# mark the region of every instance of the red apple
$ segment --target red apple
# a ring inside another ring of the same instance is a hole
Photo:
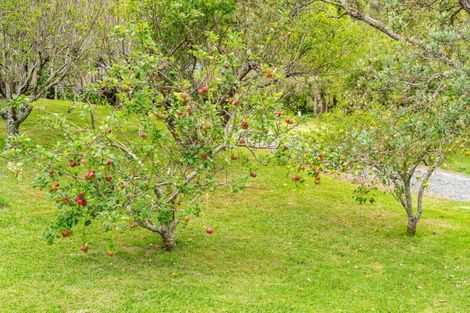
[[[108,166],[112,166],[114,162],[114,160],[110,159],[108,159],[107,164]]]
[[[113,130],[110,126],[107,130],[107,133],[110,134],[114,131]]]
[[[235,106],[238,106],[240,104],[240,100],[236,98],[234,98],[231,100],[231,104]]]
[[[238,144],[243,145],[247,144],[246,143],[246,140],[243,138],[241,138],[238,143]]]
[[[321,170],[319,169],[315,169],[315,173],[314,171],[315,175],[317,175],[318,176],[321,172]]]
[[[81,206],[86,206],[87,204],[87,202],[85,198],[84,197],[84,193],[80,193],[76,198],[75,200],[76,204],[80,205]]]
[[[87,164],[87,160],[85,159],[83,159],[79,162],[83,165]]]
[[[249,125],[247,121],[246,120],[242,120],[241,123],[241,128],[246,130],[247,129],[249,128]]]
[[[139,226],[138,222],[134,221],[132,221],[129,225],[130,228],[135,228]]]
[[[292,180],[296,182],[300,181],[301,177],[298,175],[294,175],[292,178]]]
[[[293,119],[289,117],[288,116],[285,120],[286,123],[290,125],[294,123]]]
[[[190,221],[190,217],[188,216],[186,216],[182,219],[187,223]]]
[[[55,172],[54,169],[53,170],[52,168],[48,170],[48,172],[49,176],[53,176]]]
[[[276,117],[280,117],[282,114],[282,112],[278,111],[274,112],[274,113]]]
[[[198,155],[200,159],[201,158],[203,160],[207,160],[209,159],[208,155],[202,152],[201,151]]]
[[[105,180],[109,182],[112,181],[113,177],[110,175],[106,175],[105,179],[107,179]]]
[[[201,128],[205,131],[207,131],[212,128],[212,127],[211,123],[207,122],[203,122],[201,126]]]
[[[113,251],[108,251],[106,252],[107,256],[112,257],[116,256],[115,255],[115,252]]]
[[[265,77],[268,78],[272,78],[274,74],[272,71],[266,71],[264,74]]]
[[[318,155],[318,158],[321,160],[323,160],[325,156],[326,155],[322,152],[321,151]]]
[[[250,176],[253,178],[256,178],[257,177],[257,173],[255,172],[250,172]]]
[[[231,155],[231,160],[238,160],[238,156],[236,155]]]
[[[69,236],[70,234],[68,230],[63,230],[61,234],[63,238],[65,238]]]
[[[206,233],[208,234],[212,234],[214,232],[213,228],[209,227],[206,228]]]
[[[83,244],[80,248],[80,250],[84,252],[85,253],[87,253],[89,249],[89,247],[86,243],[84,246]]]
[[[69,166],[73,168],[79,165],[79,163],[75,161],[71,161],[73,162],[69,162]]]
[[[208,86],[205,86],[201,88],[197,91],[199,95],[201,95],[206,94],[209,90]]]
[[[143,130],[139,130],[138,133],[139,137],[144,138],[142,139],[147,139],[148,137],[148,136]]]
[[[94,179],[96,177],[95,170],[92,169],[91,168],[85,176],[85,179],[90,180]]]
[[[50,190],[53,191],[57,191],[59,189],[60,185],[60,184],[59,182],[55,182],[51,187]]]
[[[188,94],[183,92],[182,94],[181,92],[181,101],[182,103],[186,103],[188,99],[189,95]]]

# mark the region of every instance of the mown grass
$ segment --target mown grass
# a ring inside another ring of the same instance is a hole
[[[67,238],[48,246],[41,236],[54,212],[54,207],[42,193],[31,188],[28,178],[19,181],[1,171],[0,194],[8,206],[0,210],[0,312],[407,312],[470,312],[470,207],[468,203],[450,202],[435,198],[426,198],[426,210],[415,238],[405,236],[405,213],[390,196],[379,193],[375,205],[359,205],[352,200],[353,185],[327,176],[323,176],[321,185],[316,187],[309,178],[303,188],[297,188],[287,177],[284,168],[272,166],[259,168],[257,179],[251,179],[251,187],[243,192],[234,194],[222,189],[206,200],[206,206],[201,217],[193,219],[179,231],[178,248],[170,253],[160,249],[161,242],[158,237],[140,228],[111,234],[118,254],[112,258],[105,255],[108,236],[96,226],[86,239],[76,230]],[[91,245],[90,253],[84,254],[78,248],[85,240]],[[208,236],[204,231],[207,226],[214,227],[215,233]]]
[[[41,99],[33,103],[34,108],[30,116],[21,126],[20,132],[32,140],[32,142],[38,142],[45,146],[53,146],[61,137],[61,133],[52,130],[44,121],[45,117],[57,113],[65,117],[70,122],[85,128],[91,128],[91,117],[88,106],[78,103],[74,105],[72,101],[50,100]],[[95,120],[95,127],[98,128],[105,122],[106,118],[112,111],[109,107],[101,106],[93,106],[92,108]],[[135,131],[137,126],[134,120],[130,119],[124,121],[119,125],[119,129],[115,129],[115,131],[127,133],[125,132]],[[4,147],[6,129],[4,121],[0,120],[0,149]]]
[[[444,168],[455,172],[458,172],[470,175],[470,150],[466,148],[466,150],[459,151],[450,157],[449,157],[447,162],[444,164]]]

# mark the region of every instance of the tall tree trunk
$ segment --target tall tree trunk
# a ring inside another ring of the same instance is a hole
[[[414,214],[413,209],[412,193],[411,184],[412,178],[412,174],[407,173],[403,175],[404,198],[402,202],[407,214],[408,220],[407,228],[407,232],[409,236],[414,236],[416,233],[416,228],[421,215],[418,211],[418,214]]]

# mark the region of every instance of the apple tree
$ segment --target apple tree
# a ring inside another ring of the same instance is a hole
[[[159,10],[158,21],[146,16],[145,2],[130,7],[133,16],[136,20],[116,29],[116,34],[122,41],[123,57],[115,62],[103,84],[119,89],[124,109],[114,111],[100,128],[92,130],[72,125],[59,116],[51,116],[48,120],[49,125],[62,131],[65,139],[59,142],[56,149],[38,152],[43,169],[37,185],[50,193],[60,210],[46,235],[50,242],[73,227],[90,225],[93,221],[102,223],[105,229],[112,229],[126,220],[132,226],[140,226],[163,237],[163,249],[175,248],[177,226],[182,220],[186,222],[201,209],[201,197],[223,184],[235,190],[242,188],[257,175],[251,171],[244,154],[257,155],[256,151],[261,148],[276,147],[294,122],[292,118],[280,114],[280,95],[274,92],[272,64],[266,63],[269,40],[262,36],[257,46],[252,42],[247,43],[246,33],[233,24],[235,14],[248,14],[246,21],[259,21],[254,11],[236,10],[233,1],[196,2],[148,1],[154,10]],[[246,170],[240,174],[232,173],[229,166],[233,162],[242,162]],[[126,120],[138,127],[123,128]],[[164,22],[175,17],[180,17],[172,23]]]

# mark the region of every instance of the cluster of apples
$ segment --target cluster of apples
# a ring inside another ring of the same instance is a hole
[[[77,195],[74,202],[80,206],[86,206],[87,202],[85,198],[85,194],[86,193],[82,192]],[[89,169],[84,176],[84,180],[94,180],[96,177],[96,171],[93,169]],[[80,162],[74,161],[69,162],[68,165],[73,168],[74,168],[80,165],[85,165],[88,163],[86,159],[82,159]],[[60,182],[54,182],[50,188],[50,191],[53,192],[57,191],[60,187]],[[47,171],[49,176],[53,177],[55,175],[55,171],[52,167]],[[113,179],[112,175],[108,174],[104,177],[106,181],[111,182]],[[111,167],[114,163],[114,160],[108,159],[105,164]],[[64,199],[64,203],[68,204],[69,200],[68,198]]]

